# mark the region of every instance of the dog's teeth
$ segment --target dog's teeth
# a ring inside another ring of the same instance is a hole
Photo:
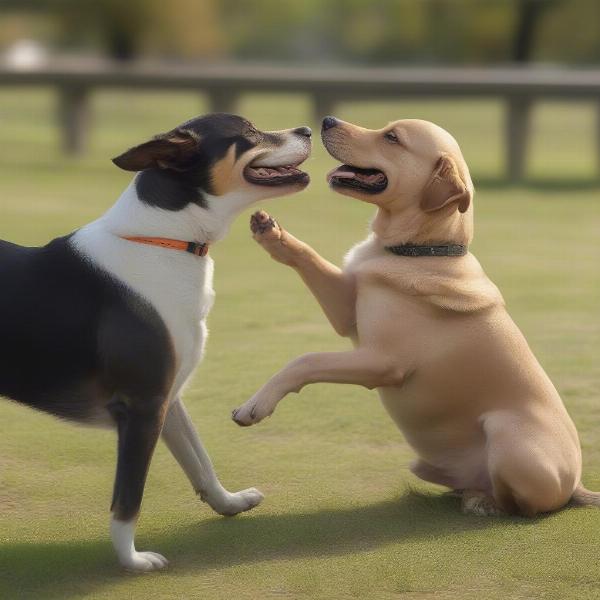
[[[282,165],[273,167],[267,166],[248,167],[254,177],[266,179],[296,175],[302,172],[293,165]]]

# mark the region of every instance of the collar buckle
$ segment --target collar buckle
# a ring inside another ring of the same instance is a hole
[[[208,255],[208,244],[204,243],[188,242],[187,246],[186,251],[195,255],[195,256],[202,257]]]

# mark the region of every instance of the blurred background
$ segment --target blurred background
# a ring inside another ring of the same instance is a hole
[[[287,126],[289,117],[316,125],[328,113],[355,118],[367,126],[380,126],[387,120],[407,116],[430,118],[451,129],[465,146],[475,177],[482,182],[560,180],[579,184],[597,180],[600,169],[600,74],[594,67],[600,62],[600,3],[592,0],[309,0],[301,2],[266,0],[128,0],[0,0],[0,135],[16,157],[20,149],[29,154],[32,119],[37,119],[36,148],[47,135],[48,152],[81,157],[115,153],[142,136],[162,131],[202,111],[243,112],[261,128]]]
[[[119,60],[130,60],[147,56],[185,60],[254,60],[308,62],[317,65],[325,62],[359,64],[487,64],[516,62],[557,63],[571,65],[594,65],[600,60],[600,5],[593,0],[308,0],[301,2],[267,0],[128,0],[1,0],[2,13],[0,44],[5,50],[28,40],[49,52],[103,55]]]

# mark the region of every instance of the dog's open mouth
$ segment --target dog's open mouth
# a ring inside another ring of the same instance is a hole
[[[274,186],[297,184],[309,184],[309,175],[298,168],[300,162],[294,165],[274,166],[254,166],[251,164],[244,169],[244,175],[247,181],[255,185]]]
[[[382,171],[375,169],[368,169],[360,168],[344,164],[327,174],[327,182],[333,187],[344,187],[351,188],[368,193],[380,193],[386,189],[388,182],[386,175]]]

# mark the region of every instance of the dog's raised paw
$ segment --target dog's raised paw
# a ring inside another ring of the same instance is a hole
[[[248,410],[246,406],[242,405],[232,411],[232,420],[238,425],[244,427],[250,426],[254,424],[252,417],[252,412]]]
[[[245,427],[256,424],[261,421],[266,417],[270,415],[272,411],[267,411],[257,403],[249,404],[247,403],[232,411],[232,420],[240,426]]]
[[[238,425],[242,427],[250,426],[254,423],[248,422],[245,418],[240,407],[232,411],[231,417],[234,422]]]
[[[279,230],[279,227],[275,219],[274,219],[266,212],[261,210],[256,212],[251,216],[250,225],[251,230],[254,235],[263,235],[274,230]]]
[[[127,571],[134,572],[147,572],[164,569],[169,563],[165,557],[158,553],[146,551],[147,552],[140,552],[134,551],[126,560],[122,561],[122,565]]]

